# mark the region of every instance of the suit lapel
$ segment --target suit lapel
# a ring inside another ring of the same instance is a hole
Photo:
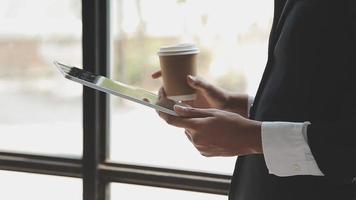
[[[287,0],[280,16],[278,22],[276,26],[276,28],[272,33],[272,44],[270,44],[270,47],[272,51],[269,53],[273,53],[273,51],[277,42],[286,19],[288,15],[294,4],[295,0]]]
[[[255,114],[256,107],[267,80],[272,68],[273,64],[273,52],[275,48],[275,46],[279,38],[282,29],[289,12],[293,6],[295,0],[286,0],[283,7],[282,11],[279,11],[282,14],[276,13],[278,14],[273,17],[278,17],[278,21],[277,24],[274,24],[271,32],[269,44],[268,55],[268,61],[264,72],[258,89],[255,98],[253,106],[251,110],[250,116],[253,118]],[[275,12],[276,12],[282,8],[278,7],[282,5],[276,5],[275,8]]]

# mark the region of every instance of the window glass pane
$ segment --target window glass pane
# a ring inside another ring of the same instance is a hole
[[[0,171],[0,186],[1,190],[0,195],[0,199],[9,200],[24,200],[28,199],[45,200],[82,200],[82,184],[81,179],[70,178],[45,175],[40,175],[36,174],[15,172],[5,171]]]
[[[225,200],[228,198],[223,195],[216,195],[203,193],[184,191],[180,190],[166,189],[154,187],[142,186],[125,184],[115,183],[111,183],[111,199],[120,199],[131,200],[144,199],[167,200],[167,199],[174,200],[197,200],[201,199],[206,200]]]
[[[231,91],[255,95],[260,80],[267,60],[267,47],[273,12],[273,0],[262,1],[256,0],[229,0],[225,1],[215,0],[142,0],[133,1],[129,0],[113,0],[113,63],[112,78],[156,92],[162,84],[160,80],[152,80],[150,75],[159,68],[159,60],[156,53],[160,46],[178,43],[191,42],[197,44],[201,51],[198,57],[198,74],[213,83]],[[234,167],[235,158],[206,158],[201,156],[187,140],[182,130],[168,126],[159,118],[153,110],[118,98],[112,98],[112,109],[111,159],[115,161],[142,164],[155,165],[174,168],[180,168],[231,174]]]
[[[0,102],[1,107],[0,118],[0,150],[9,151],[29,152],[62,155],[81,155],[82,147],[81,90],[81,86],[64,79],[53,65],[54,59],[68,64],[81,66],[82,55],[81,44],[82,33],[81,16],[81,0],[38,0],[34,1],[26,0],[0,0],[0,91],[1,95]]]

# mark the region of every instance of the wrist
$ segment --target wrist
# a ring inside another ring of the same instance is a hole
[[[253,120],[248,120],[250,121],[249,136],[250,134],[249,149],[249,154],[261,154],[263,153],[262,142],[261,132],[262,126],[262,122]]]
[[[229,111],[237,113],[243,116],[243,117],[247,117],[248,115],[248,102],[249,96],[244,94],[230,93],[228,93],[227,92],[225,100],[226,99],[224,107]]]

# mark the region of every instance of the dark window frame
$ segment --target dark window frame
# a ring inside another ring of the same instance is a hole
[[[215,174],[171,169],[143,166],[113,163],[108,160],[109,156],[110,112],[110,101],[109,96],[105,94],[86,87],[83,87],[83,154],[82,159],[66,158],[25,154],[6,152],[0,152],[0,170],[4,170],[61,176],[78,178],[82,178],[83,184],[83,199],[88,200],[106,200],[110,199],[109,183],[115,182],[191,191],[223,195],[227,195],[229,189],[231,176]],[[83,44],[83,63],[84,69],[106,76],[110,76],[110,0],[82,0]]]

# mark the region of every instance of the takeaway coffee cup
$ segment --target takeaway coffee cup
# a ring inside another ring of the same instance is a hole
[[[193,44],[177,44],[179,45],[166,46],[159,49],[158,55],[160,60],[161,72],[162,70],[163,85],[168,98],[173,100],[180,101],[190,101],[196,99],[196,91],[188,85],[187,80],[187,76],[190,75],[196,76],[197,72],[197,54],[199,53],[199,49]]]

